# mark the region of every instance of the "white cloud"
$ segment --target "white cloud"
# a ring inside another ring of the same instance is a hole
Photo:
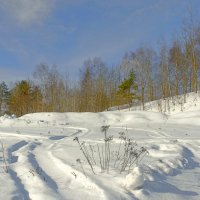
[[[55,3],[55,0],[0,0],[1,8],[6,14],[8,16],[12,18],[13,18],[20,23],[25,24],[30,24],[36,22],[38,22],[48,16],[52,9]]]

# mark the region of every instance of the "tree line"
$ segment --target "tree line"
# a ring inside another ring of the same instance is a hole
[[[110,107],[126,104],[131,105],[140,105],[142,109],[145,109],[145,102],[151,101],[163,98],[172,98],[183,93],[185,102],[187,92],[198,92],[200,84],[200,25],[191,23],[184,27],[182,33],[177,37],[172,40],[170,45],[166,45],[163,41],[158,50],[147,47],[141,47],[132,52],[126,53],[119,64],[115,66],[108,66],[99,58],[87,59],[80,70],[78,81],[74,83],[69,76],[63,76],[56,66],[51,67],[46,64],[40,64],[36,67],[31,80],[23,80],[16,83],[13,88],[9,90],[5,82],[1,82],[0,87],[0,103],[1,111],[3,103],[7,105],[7,112],[16,114],[18,116],[32,112],[97,112],[105,110]]]

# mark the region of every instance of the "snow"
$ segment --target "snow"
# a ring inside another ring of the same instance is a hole
[[[199,94],[192,93],[187,95],[186,103],[183,103],[184,100],[182,96],[176,98],[177,101],[166,103],[171,105],[170,110],[167,108],[164,113],[158,112],[157,102],[151,102],[146,105],[146,111],[141,111],[134,107],[130,109],[119,110],[115,110],[107,112],[95,113],[31,113],[18,118],[14,116],[4,116],[0,117],[0,139],[4,147],[4,150],[0,147],[0,199],[7,200],[19,200],[24,199],[41,200],[48,199],[75,200],[79,199],[92,200],[119,200],[123,199],[156,200],[196,200],[200,199],[200,101]],[[148,151],[141,161],[136,163],[130,171],[124,171],[120,173],[112,164],[113,161],[111,157],[111,166],[108,173],[102,172],[99,166],[94,166],[95,175],[93,174],[77,143],[73,139],[77,136],[80,141],[89,144],[95,148],[97,144],[102,145],[104,144],[103,134],[100,127],[104,125],[111,125],[107,133],[113,136],[112,147],[114,152],[120,145],[119,132],[124,131],[131,138],[135,140],[139,147],[145,147]],[[5,165],[3,159],[3,151],[4,151],[8,167],[8,173],[5,172]],[[166,106],[165,104],[167,100],[162,100],[163,111]],[[80,159],[83,167],[75,160]]]
[[[142,172],[141,168],[137,167],[135,167],[132,172],[127,175],[124,180],[124,187],[130,190],[135,190],[139,189],[143,187],[144,181],[143,170]]]

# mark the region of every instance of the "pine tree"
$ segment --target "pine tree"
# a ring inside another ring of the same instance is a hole
[[[122,98],[122,103],[127,103],[131,104],[133,99],[136,98],[136,92],[138,88],[138,87],[135,81],[135,74],[133,70],[131,70],[129,75],[128,79],[124,79],[124,80],[119,86],[118,92],[117,93],[120,98],[121,100]]]
[[[4,111],[5,112],[7,105],[6,107],[9,97],[10,93],[8,88],[5,82],[1,82],[0,85],[0,112],[2,115]],[[5,106],[4,107],[4,108],[1,107]]]
[[[9,108],[10,112],[15,114],[18,116],[20,116],[28,113],[41,111],[42,103],[42,96],[41,92],[39,88],[31,84],[29,81],[24,80],[19,82],[18,82],[11,92],[11,95],[9,101]]]

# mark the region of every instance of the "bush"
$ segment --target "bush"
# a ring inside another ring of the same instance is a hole
[[[91,169],[94,175],[95,174],[96,174],[94,169],[98,168],[101,169],[101,172],[105,172],[109,173],[110,169],[116,170],[120,173],[125,172],[130,173],[130,172],[134,167],[136,165],[144,158],[144,156],[148,154],[147,148],[143,147],[139,147],[136,142],[132,139],[128,138],[127,134],[124,132],[119,132],[119,138],[120,142],[118,143],[114,143],[113,140],[113,136],[108,135],[108,132],[109,126],[103,126],[102,125],[101,130],[104,135],[104,143],[100,144],[90,144],[85,142],[81,142],[78,137],[73,138],[78,144],[82,153]],[[77,159],[77,161],[80,165],[83,172],[85,174],[82,163],[80,159]]]

